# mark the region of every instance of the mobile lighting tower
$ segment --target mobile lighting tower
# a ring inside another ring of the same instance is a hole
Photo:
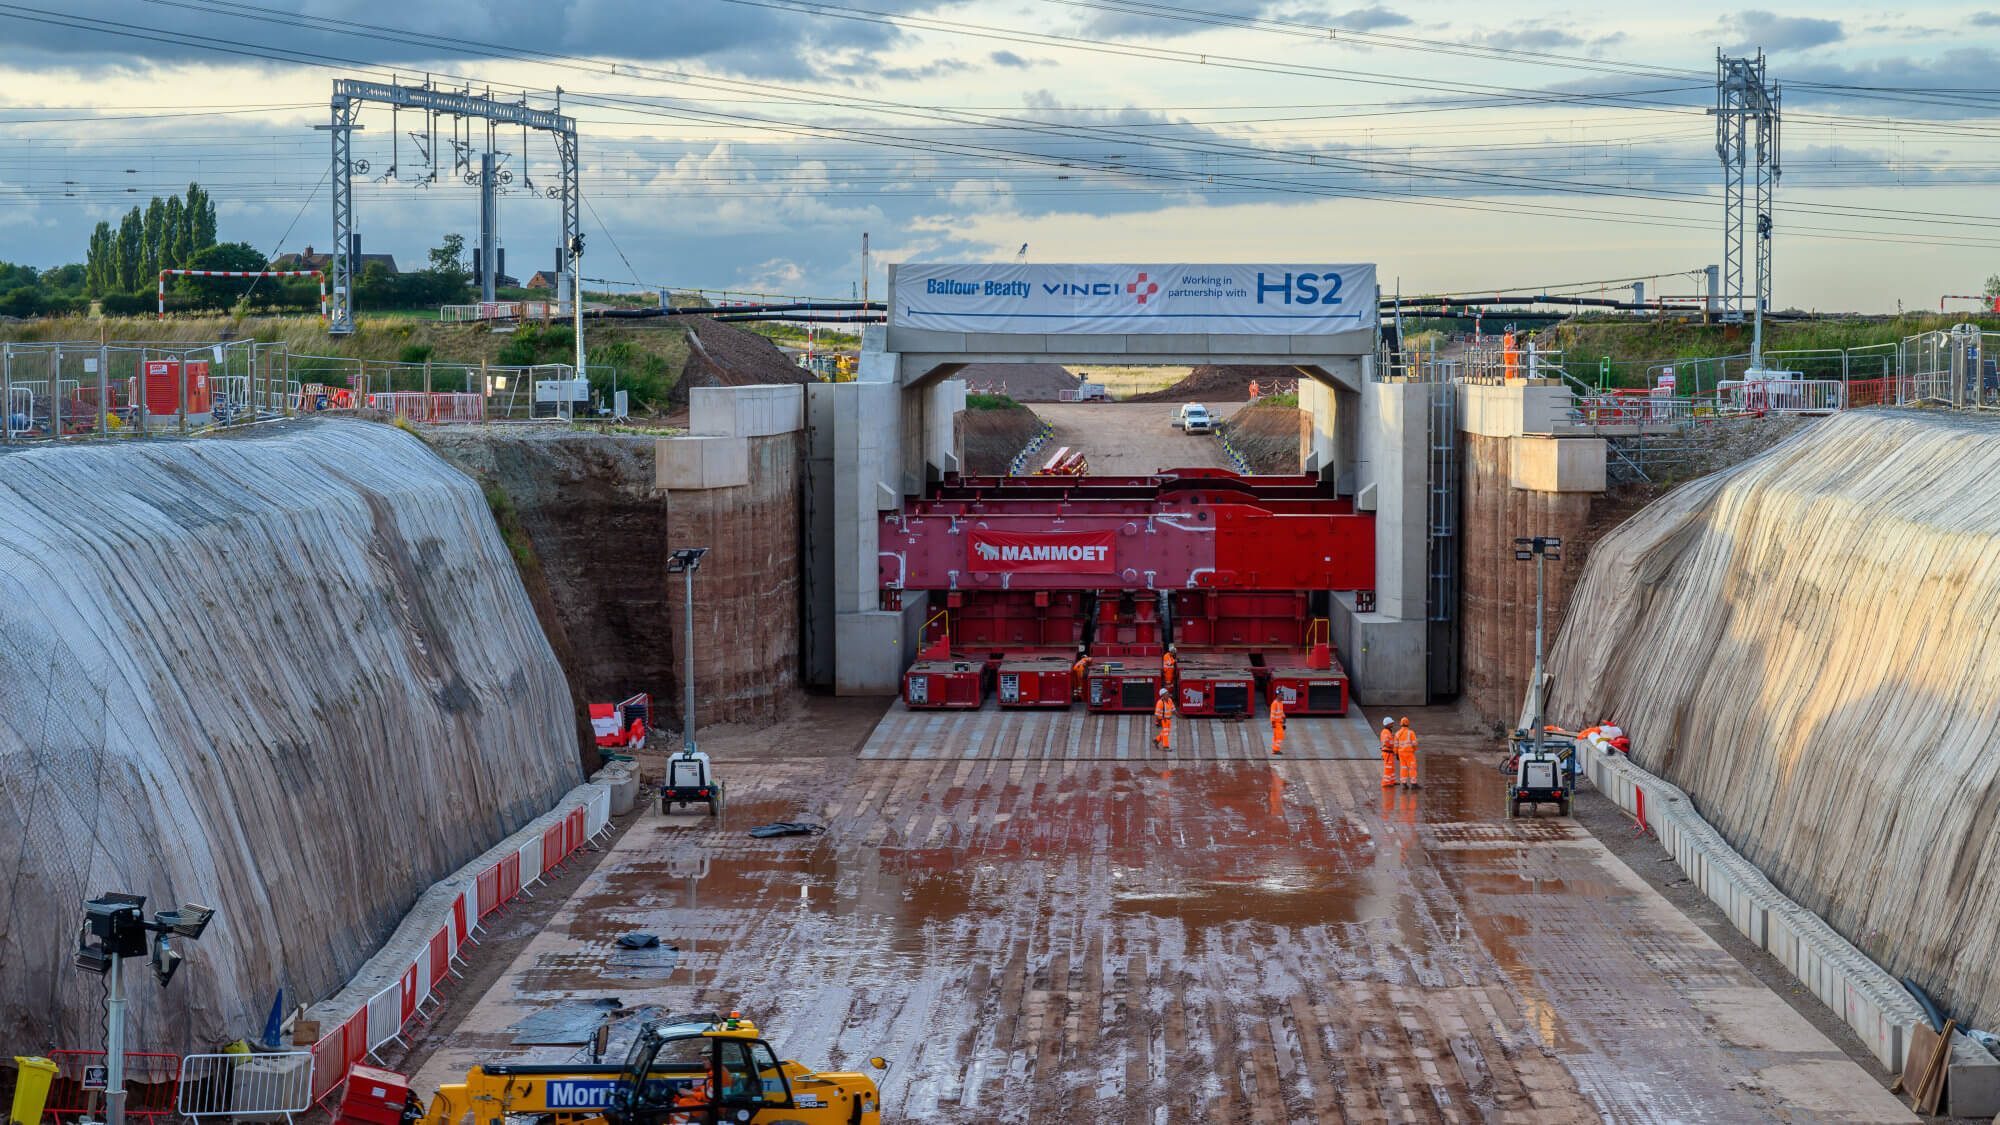
[[[158,912],[150,922],[144,916],[145,897],[117,892],[106,892],[84,903],[84,917],[73,962],[84,971],[108,975],[106,1051],[106,1125],[125,1125],[125,1074],[123,963],[128,959],[147,956],[148,934],[153,935],[150,961],[155,976],[162,989],[168,985],[183,959],[171,939],[199,940],[215,913],[212,908],[188,903],[175,910]]]

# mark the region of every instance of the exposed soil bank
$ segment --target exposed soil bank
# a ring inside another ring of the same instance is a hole
[[[1227,432],[1231,447],[1244,456],[1254,474],[1297,474],[1300,469],[1300,452],[1302,436],[1309,424],[1309,416],[1295,406],[1255,403],[1244,407],[1229,419]]]
[[[965,411],[960,415],[966,473],[980,475],[999,475],[1007,472],[1015,456],[1040,430],[1043,421],[1032,410],[1023,407],[1008,409],[978,409]]]
[[[564,661],[572,687],[583,702],[612,702],[641,691],[652,692],[661,725],[680,725],[685,642],[684,579],[666,571],[670,550],[684,546],[709,546],[694,583],[697,722],[768,724],[786,714],[798,695],[800,572],[798,442],[796,435],[750,439],[750,484],[735,488],[666,491],[655,489],[655,438],[645,436],[548,431],[459,429],[427,435],[440,454],[509,502],[542,573],[570,654]]]

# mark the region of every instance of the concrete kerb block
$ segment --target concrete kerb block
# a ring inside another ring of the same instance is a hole
[[[1900,1071],[1911,1028],[1922,1016],[1915,1003],[1891,976],[1819,918],[1779,892],[1758,869],[1735,851],[1694,809],[1685,792],[1633,765],[1629,760],[1604,758],[1586,744],[1578,747],[1586,768],[1609,783],[1598,786],[1628,812],[1635,811],[1634,795],[1644,791],[1649,822],[1665,848],[1694,883],[1729,915],[1734,926],[1776,957],[1817,998],[1842,1017],[1888,1071]]]

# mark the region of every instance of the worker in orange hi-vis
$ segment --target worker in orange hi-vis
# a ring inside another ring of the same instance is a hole
[[[1259,395],[1259,385],[1254,379],[1248,383],[1248,399],[1255,400]]]
[[[1272,730],[1272,755],[1281,755],[1285,733],[1285,710],[1282,697],[1273,697],[1270,707],[1270,718]]]
[[[1176,667],[1175,646],[1169,645],[1163,656],[1163,684],[1165,689],[1171,693],[1178,690]]]
[[[1089,661],[1085,648],[1079,647],[1077,651],[1078,655],[1072,666],[1072,679],[1073,699],[1080,702],[1084,697],[1088,681]]]
[[[1383,769],[1382,787],[1386,789],[1395,787],[1397,783],[1396,767],[1397,763],[1394,722],[1391,718],[1385,717],[1382,722],[1380,740]]]
[[[1157,724],[1156,743],[1158,749],[1164,752],[1170,750],[1174,709],[1174,705],[1169,692],[1163,688],[1159,693],[1155,710]]]
[[[1417,759],[1418,741],[1416,733],[1411,729],[1408,716],[1402,718],[1394,740],[1400,767],[1400,784],[1410,787],[1421,787],[1417,770]]]

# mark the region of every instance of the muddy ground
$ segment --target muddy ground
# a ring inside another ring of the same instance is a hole
[[[577,1047],[516,1045],[511,1027],[524,1016],[575,1000],[614,997],[628,1013],[745,1010],[783,1053],[820,1068],[851,1067],[880,1052],[896,1062],[883,1083],[886,1120],[917,1122],[1117,1121],[1158,1125],[1341,1121],[1842,1122],[1911,1120],[1880,1083],[1576,822],[1554,817],[1506,822],[1489,744],[1446,711],[1414,713],[1429,748],[1425,789],[1380,789],[1377,761],[1196,761],[1139,750],[1124,761],[956,754],[919,724],[892,736],[936,753],[926,760],[859,760],[862,709],[832,716],[811,753],[798,752],[818,728],[810,718],[778,747],[747,744],[717,761],[732,794],[725,818],[643,812],[483,994],[424,1061],[416,1085],[425,1091],[480,1061],[563,1061]],[[642,928],[678,947],[671,966],[619,963],[611,941]],[[773,819],[810,819],[828,828],[818,836],[753,841],[743,830]]]
[[[1089,473],[1100,475],[1150,474],[1168,468],[1190,467],[1231,468],[1228,458],[1215,435],[1186,435],[1170,425],[1179,408],[1178,404],[1117,402],[1100,404],[1052,403],[1038,405],[1037,412],[1055,431],[1043,447],[1048,453],[1065,446],[1083,449],[1089,460]],[[1242,403],[1207,403],[1212,415],[1229,418]]]

